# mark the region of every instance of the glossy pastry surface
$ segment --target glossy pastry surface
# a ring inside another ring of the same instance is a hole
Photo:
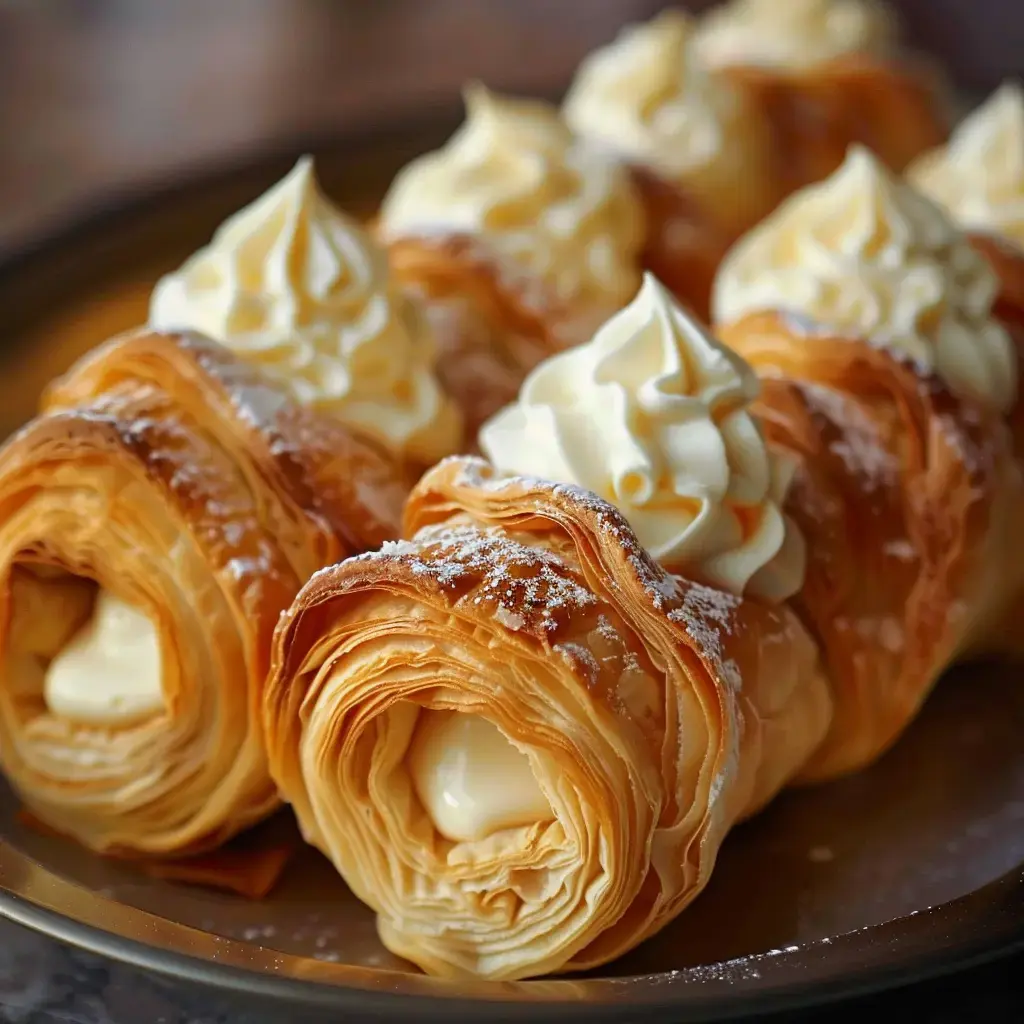
[[[116,338],[89,356],[49,389],[42,413],[0,451],[0,592],[4,609],[0,639],[0,764],[25,804],[41,822],[104,853],[178,855],[215,847],[277,806],[254,704],[268,667],[271,630],[301,584],[319,567],[395,536],[407,483],[395,462],[372,444],[356,439],[335,420],[300,407],[256,370],[200,336],[141,333]]]

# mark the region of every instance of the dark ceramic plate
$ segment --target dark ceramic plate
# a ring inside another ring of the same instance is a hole
[[[386,952],[376,938],[372,915],[350,894],[325,861],[310,851],[290,867],[281,888],[261,903],[156,881],[20,827],[12,794],[0,787],[0,913],[42,932],[113,958],[280,1006],[404,1019],[487,1020],[710,1020],[829,1000],[953,970],[1024,944],[1024,692],[1018,672],[989,664],[960,670],[942,683],[917,722],[894,750],[868,771],[840,783],[788,793],[728,838],[710,887],[674,925],[614,965],[590,976],[511,984],[454,984],[425,978]],[[0,429],[12,429],[31,415],[40,386],[94,343],[145,318],[148,291],[156,278],[207,239],[216,223],[283,174],[302,147],[316,151],[324,187],[349,208],[370,210],[382,185],[406,158],[445,137],[452,120],[329,146],[309,144],[254,165],[152,195],[132,198],[1,266]],[[263,828],[292,829],[284,816]]]

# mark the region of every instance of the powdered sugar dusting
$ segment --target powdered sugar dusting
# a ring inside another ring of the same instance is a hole
[[[740,599],[732,594],[710,587],[688,582],[681,606],[669,611],[669,618],[684,628],[686,632],[697,644],[706,658],[712,661],[721,678],[733,692],[739,691],[742,683],[738,667],[733,660],[725,657],[725,646],[723,637],[731,635],[735,627],[735,611],[740,605]]]
[[[809,383],[803,385],[804,394],[813,410],[833,423],[840,434],[829,446],[829,450],[841,459],[848,469],[859,478],[868,492],[890,485],[898,477],[899,467],[893,455],[884,448],[874,424],[858,405],[844,394],[827,387]]]
[[[476,604],[489,599],[496,604],[495,618],[512,631],[524,628],[528,617],[538,615],[546,629],[553,629],[557,625],[553,615],[560,609],[572,612],[595,605],[598,599],[577,581],[570,569],[555,553],[521,544],[510,537],[499,527],[483,529],[471,524],[453,526],[435,526],[422,529],[412,541],[387,542],[375,556],[401,560],[414,574],[430,578],[444,588],[454,588],[466,581],[478,584],[478,592],[471,598]]]

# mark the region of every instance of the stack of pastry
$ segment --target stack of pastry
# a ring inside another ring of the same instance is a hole
[[[483,426],[480,443],[489,460],[447,459],[422,478],[406,504],[404,540],[322,572],[303,591],[280,625],[264,708],[271,769],[309,840],[329,856],[357,895],[376,910],[384,944],[434,974],[509,978],[596,967],[636,944],[679,914],[705,885],[725,832],[791,782],[825,779],[870,763],[905,729],[941,671],[958,656],[1013,648],[1004,617],[1024,584],[1024,558],[1012,556],[1011,529],[1024,508],[1024,485],[1005,417],[1017,400],[1017,363],[1008,332],[992,313],[998,285],[993,270],[939,211],[864,150],[854,149],[836,176],[790,199],[728,256],[717,282],[715,309],[724,348],[650,276],[636,298],[583,345],[537,366],[514,404]]]
[[[766,25],[764,0],[738,0],[698,21],[666,12],[585,60],[562,108],[466,89],[466,123],[446,145],[401,171],[368,232],[322,196],[308,158],[155,289],[149,329],[109,341],[48,391],[40,415],[0,451],[0,765],[37,818],[103,853],[179,855],[213,847],[285,801],[357,895],[376,911],[383,943],[430,973],[502,979],[593,968],[631,948],[681,913],[706,885],[725,834],[788,785],[826,779],[867,765],[900,736],[947,664],[972,654],[1021,654],[1013,623],[1024,596],[1024,562],[1009,537],[1024,508],[1024,428],[1017,347],[1024,346],[1024,254],[1019,250],[1024,100],[1007,85],[942,147],[899,169],[943,137],[937,92],[893,49],[890,19],[868,0],[803,0]]]

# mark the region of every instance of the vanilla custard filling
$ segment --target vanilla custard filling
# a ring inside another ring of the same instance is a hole
[[[550,820],[554,817],[550,804],[537,781],[526,755],[511,743],[496,725],[475,714],[425,709],[420,714],[407,759],[408,767],[415,792],[438,832],[453,842],[481,840],[499,831]]]
[[[44,679],[44,701],[51,714],[73,721],[98,725],[119,725],[157,713],[164,708],[160,639],[155,625],[145,614],[102,588],[97,595],[92,617],[55,656],[47,668]]]

